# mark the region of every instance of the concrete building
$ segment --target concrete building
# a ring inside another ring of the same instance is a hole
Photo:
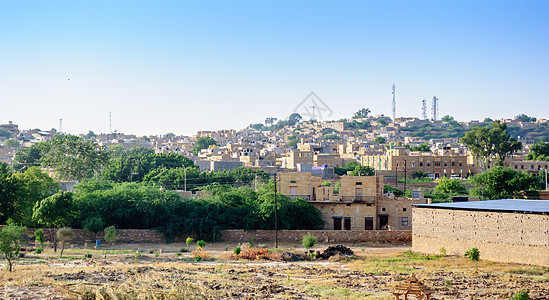
[[[412,220],[412,205],[426,203],[422,193],[413,193],[413,199],[405,198],[396,198],[391,194],[383,194],[383,176],[342,176],[340,180],[329,186],[324,186],[321,178],[313,176],[309,173],[279,173],[278,189],[280,193],[292,197],[299,197],[310,201],[312,205],[321,211],[321,217],[324,222],[324,230],[411,230]]]
[[[428,152],[411,152],[405,149],[389,149],[385,155],[366,155],[362,156],[362,165],[371,167],[383,174],[383,171],[387,171],[387,175],[396,170],[404,172],[404,166],[406,166],[407,176],[410,177],[417,171],[421,171],[428,174],[435,174],[436,177],[451,177],[451,175],[457,175],[461,177],[466,177],[470,174],[475,174],[476,170],[475,166],[469,162],[467,155],[459,155],[446,151],[438,155]]]
[[[519,263],[549,266],[549,201],[543,200],[506,200],[497,200],[417,205],[413,207],[413,240],[412,245],[413,251],[432,254],[440,253],[440,249],[444,248],[448,254],[461,256],[469,249],[475,247],[479,249],[481,259],[510,263]]]

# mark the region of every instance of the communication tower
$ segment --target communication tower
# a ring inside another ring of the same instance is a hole
[[[427,102],[424,98],[422,101],[422,118],[423,120],[427,120],[428,116],[427,118]]]
[[[392,88],[392,93],[393,97],[392,104],[392,110],[393,122],[395,121],[396,117],[396,108],[395,91],[395,86],[393,83]]]
[[[433,97],[432,106],[432,119],[433,121],[437,121],[438,116],[439,112],[439,107],[438,103],[439,99],[435,96]]]

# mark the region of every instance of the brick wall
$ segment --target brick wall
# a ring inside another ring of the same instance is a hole
[[[396,242],[411,242],[411,231],[407,230],[397,231],[375,230],[362,231],[328,230],[279,230],[278,235],[279,241],[290,242],[298,242],[300,245],[304,234],[310,233],[316,236],[319,242],[340,243],[348,243],[371,242],[377,243]],[[257,230],[253,231],[237,230],[225,230],[221,232],[221,239],[227,242],[249,242],[254,239],[259,242],[274,242],[275,231],[269,230]]]
[[[475,247],[479,249],[481,259],[503,262],[522,263],[549,266],[549,215],[529,214],[497,212],[470,211],[413,207],[413,240],[412,245],[413,251],[435,254],[439,253],[443,246],[448,254],[463,255],[466,250]]]

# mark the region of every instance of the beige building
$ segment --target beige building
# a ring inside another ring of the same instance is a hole
[[[549,266],[549,201],[545,200],[496,200],[418,205],[413,208],[413,227],[412,250],[418,252],[434,254],[438,254],[443,247],[448,254],[462,256],[467,250],[474,247],[479,250],[481,259],[510,263],[519,263]]]
[[[322,186],[322,181],[320,177],[315,177],[308,173],[279,173],[278,189],[281,193],[290,197],[299,197],[310,201],[312,205],[321,211],[321,217],[324,222],[324,229],[329,230],[411,230],[412,220],[412,205],[426,203],[421,192],[413,192],[413,199],[405,198],[395,198],[393,194],[383,194],[383,176],[342,176],[340,181],[335,182],[329,186]]]
[[[468,155],[459,155],[448,152],[443,153],[439,156],[429,152],[411,152],[405,149],[389,149],[385,155],[365,155],[361,157],[362,165],[371,167],[378,171],[393,171],[397,170],[403,172],[406,166],[407,176],[412,176],[415,172],[420,171],[429,174],[434,174],[438,177],[451,177],[451,175],[456,175],[460,177],[467,177],[468,173],[475,174],[476,170],[474,164],[468,163]]]

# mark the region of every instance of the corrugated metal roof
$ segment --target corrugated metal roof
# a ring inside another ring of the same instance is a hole
[[[417,207],[434,208],[444,209],[465,210],[494,211],[517,212],[527,213],[549,214],[549,200],[529,200],[507,199],[503,199],[501,200],[493,200],[479,201],[463,202],[443,203],[419,204],[413,205]]]

